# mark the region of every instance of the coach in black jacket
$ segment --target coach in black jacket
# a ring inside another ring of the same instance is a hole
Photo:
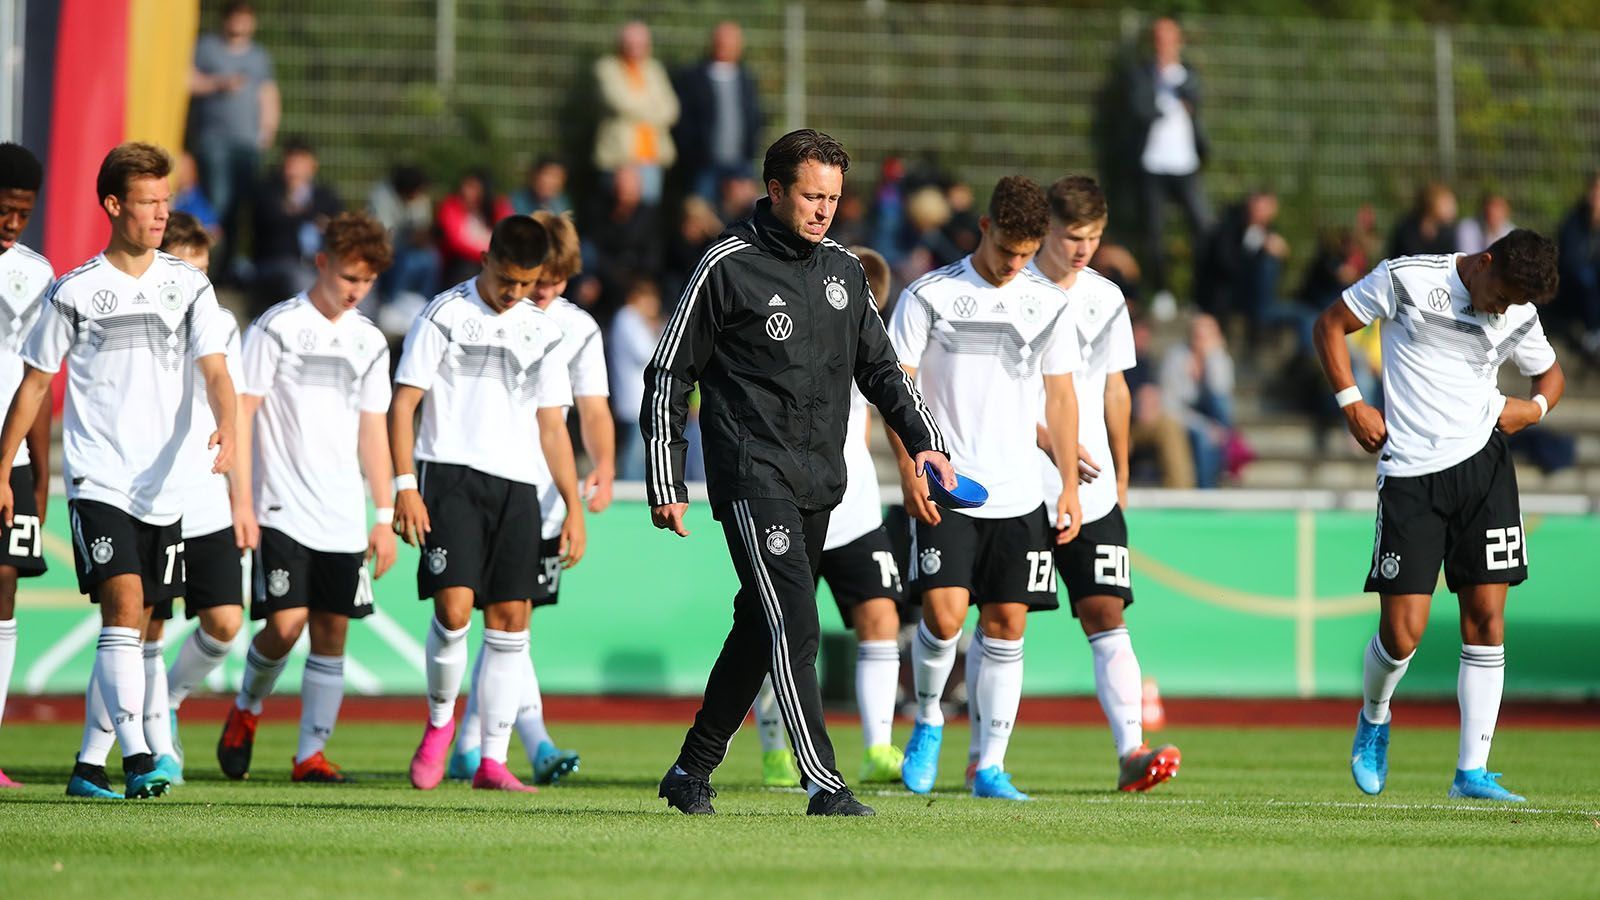
[[[708,680],[704,702],[659,793],[684,813],[712,813],[710,777],[769,672],[810,798],[809,814],[873,814],[855,799],[838,773],[824,724],[814,664],[818,640],[815,579],[829,514],[846,486],[843,453],[852,378],[914,456],[954,486],[942,436],[890,346],[858,260],[825,236],[841,192],[849,156],[833,138],[809,129],[786,134],[767,150],[763,174],[768,193],[750,218],[732,225],[702,257],[646,371],[641,426],[647,447],[647,486],[654,524],[683,536],[688,496],[683,474],[688,397],[697,381],[702,389],[701,421],[710,502],[723,527],[742,586],[735,598],[733,626]]]

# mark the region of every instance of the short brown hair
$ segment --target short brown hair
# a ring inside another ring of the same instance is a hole
[[[796,182],[799,167],[808,160],[813,160],[825,165],[837,167],[841,173],[847,172],[850,164],[849,155],[838,141],[828,134],[812,129],[800,129],[783,135],[768,148],[764,160],[762,176],[764,186],[776,179],[785,190]]]
[[[581,243],[570,213],[557,214],[546,210],[532,212],[532,218],[545,228],[549,236],[550,246],[541,271],[540,279],[552,283],[570,279],[582,271]]]
[[[172,158],[161,148],[153,144],[141,142],[125,142],[112,149],[103,160],[96,179],[97,199],[102,201],[109,196],[114,196],[120,200],[125,199],[132,179],[148,177],[166,179],[172,171]]]
[[[211,236],[196,217],[188,213],[173,211],[169,215],[160,249],[171,254],[179,250],[208,251],[213,243]]]
[[[1520,298],[1512,302],[1531,302],[1538,305],[1546,305],[1555,295],[1559,285],[1556,245],[1551,239],[1530,229],[1519,228],[1512,231],[1487,248],[1491,263],[1491,270]]]
[[[527,215],[512,215],[501,220],[494,227],[487,252],[488,256],[502,263],[525,269],[541,268],[546,259],[550,246],[549,234],[543,225]]]
[[[1012,175],[1000,179],[991,195],[988,211],[991,226],[1011,238],[1021,240],[1042,240],[1048,230],[1049,208],[1044,193],[1037,183],[1024,176]]]
[[[393,254],[386,229],[376,218],[365,212],[346,211],[336,215],[328,225],[324,234],[323,252],[331,259],[358,260],[366,263],[376,272],[381,273],[392,264]]]
[[[1054,220],[1068,227],[1078,227],[1104,221],[1108,216],[1108,208],[1105,194],[1095,179],[1081,175],[1068,175],[1054,182],[1048,190],[1047,197],[1051,215]]]
[[[864,270],[868,287],[880,308],[887,302],[891,283],[891,271],[884,257],[876,251],[868,247],[858,245],[850,248],[850,252],[857,256]]]

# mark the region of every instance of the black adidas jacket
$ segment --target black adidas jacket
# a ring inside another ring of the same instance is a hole
[[[843,448],[848,422],[852,378],[913,455],[932,448],[947,453],[942,434],[898,362],[869,291],[860,261],[834,241],[813,244],[788,230],[772,214],[769,200],[762,198],[751,217],[731,225],[708,250],[692,275],[644,374],[645,388],[640,421],[647,452],[647,491],[651,506],[687,501],[684,433],[690,395],[697,381],[702,389],[700,414],[709,498],[714,508],[737,499],[789,499],[803,511],[829,510],[841,500],[846,480]]]

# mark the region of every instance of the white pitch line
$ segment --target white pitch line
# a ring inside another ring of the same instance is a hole
[[[1491,805],[1390,803],[1365,803],[1350,801],[1293,801],[1268,798],[1259,800],[1220,800],[1201,798],[1113,797],[1086,797],[1076,798],[1037,796],[1033,800],[1065,804],[1108,805],[1122,803],[1147,805],[1236,807],[1271,806],[1304,808],[1355,809],[1379,811],[1444,811],[1482,813],[1585,816],[1600,819],[1600,811],[1581,809],[1567,809],[1532,807],[1512,803]],[[967,792],[936,791],[925,794],[915,794],[905,790],[876,789],[859,791],[858,795],[878,797],[915,799],[925,798],[958,799],[971,797]],[[803,793],[802,789],[766,789],[773,792]]]
[[[96,640],[102,626],[101,617],[98,610],[91,612],[67,633],[36,659],[25,674],[23,692],[29,694],[41,693],[51,677],[77,654]]]

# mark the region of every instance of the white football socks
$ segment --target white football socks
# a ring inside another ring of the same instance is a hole
[[[528,650],[528,632],[509,632],[492,629],[484,629],[483,666],[480,683],[479,713],[482,721],[482,758],[504,764],[511,735],[523,694],[521,679]]]
[[[769,674],[764,678],[753,706],[762,753],[786,749],[787,745],[786,731]]]
[[[1087,636],[1092,654],[1097,696],[1111,731],[1118,759],[1122,759],[1142,745],[1142,676],[1140,666],[1132,647],[1128,628],[1121,626]]]
[[[473,663],[469,692],[464,708],[463,718],[457,730],[455,741],[455,753],[462,754],[473,752],[481,749],[481,720],[478,707],[480,697],[481,677],[484,655],[484,649],[480,646],[479,651]]]
[[[17,644],[17,625],[15,619],[0,620],[0,722],[3,722],[4,711],[7,697],[9,683],[14,666]]]
[[[88,765],[104,767],[116,737],[110,715],[103,698],[99,684],[100,664],[97,654],[86,693],[85,725],[77,761]]]
[[[1458,698],[1461,720],[1457,769],[1470,770],[1486,767],[1496,726],[1503,690],[1505,667],[1504,646],[1463,645],[1458,676]]]
[[[977,690],[977,686],[982,676],[983,656],[982,648],[984,639],[981,628],[975,628],[965,656],[965,681],[969,719],[969,737],[968,762],[975,764],[980,756],[982,748],[983,719]]]
[[[309,654],[306,661],[301,686],[302,709],[299,736],[295,762],[299,764],[324,749],[334,729],[344,694],[344,657]]]
[[[863,744],[867,748],[891,743],[895,701],[898,690],[899,666],[899,651],[897,642],[892,640],[864,641],[859,643],[855,678],[856,693],[863,732]]]
[[[224,661],[232,646],[232,642],[223,642],[207,634],[203,627],[196,627],[182,644],[176,659],[166,673],[169,709],[176,711],[192,692]]]
[[[945,721],[941,706],[942,696],[954,665],[959,635],[948,639],[940,639],[931,632],[925,622],[920,622],[913,643],[913,668],[918,710],[917,721],[936,726],[943,726]]]
[[[521,676],[522,698],[517,710],[515,728],[530,761],[535,761],[540,744],[551,739],[544,720],[541,691],[531,656],[531,636],[521,660]]]
[[[1023,639],[1005,640],[984,636],[981,647],[984,657],[976,690],[983,723],[981,747],[977,765],[979,770],[993,767],[1004,769],[1004,759],[1019,709],[1023,680]]]
[[[278,659],[270,659],[263,655],[252,642],[248,647],[245,667],[239,692],[235,700],[236,707],[256,715],[261,713],[265,698],[270,695],[288,660],[288,654]]]
[[[468,656],[466,639],[470,626],[453,631],[433,617],[425,644],[425,669],[427,685],[430,723],[435,727],[442,727],[453,721],[456,701],[459,694]]]
[[[1397,686],[1405,674],[1414,653],[1400,660],[1395,660],[1384,647],[1379,637],[1376,633],[1368,644],[1363,663],[1363,692],[1364,702],[1363,715],[1369,723],[1382,725],[1391,721],[1390,701]]]
[[[144,664],[141,635],[137,629],[108,626],[101,629],[96,655],[99,687],[111,716],[113,727],[125,757],[148,753],[149,749],[145,739],[142,719],[145,694]]]
[[[145,691],[142,727],[151,753],[158,758],[165,755],[175,756],[168,711],[168,693],[167,676],[164,657],[164,642],[157,640],[143,644],[143,664],[145,683]]]

